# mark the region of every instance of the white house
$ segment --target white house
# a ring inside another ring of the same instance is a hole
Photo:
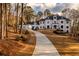
[[[28,25],[32,26],[32,28],[33,30],[38,29],[56,29],[66,32],[70,32],[70,28],[71,26],[70,25],[71,23],[69,19],[62,16],[56,15],[51,15],[53,16],[49,16],[43,19],[39,19],[41,20],[35,22],[31,22],[26,25]]]

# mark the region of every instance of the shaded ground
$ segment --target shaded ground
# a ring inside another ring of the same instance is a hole
[[[24,56],[30,55],[28,56],[32,55],[35,47],[35,40],[36,42],[34,34],[35,33],[29,32],[29,34],[22,35],[27,38],[25,39],[27,40],[23,41],[19,40],[19,41],[16,40],[16,36],[19,36],[20,34],[13,32],[8,32],[8,38],[5,40],[0,40],[0,55],[8,55],[12,56],[17,55],[15,56],[19,55],[20,56],[21,55],[22,56],[26,55]]]
[[[66,56],[73,56],[71,55],[75,56],[79,56],[79,43],[75,40],[73,40],[70,36],[66,36],[54,34],[52,30],[38,30],[41,32],[45,34],[55,46],[60,54],[61,55],[66,55],[64,56],[68,55]]]

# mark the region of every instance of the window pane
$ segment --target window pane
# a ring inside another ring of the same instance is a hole
[[[61,28],[63,28],[63,25],[61,25]]]
[[[66,26],[66,28],[69,28],[69,26]]]
[[[63,21],[60,22],[63,23]]]

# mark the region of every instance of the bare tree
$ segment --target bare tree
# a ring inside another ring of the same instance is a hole
[[[23,19],[23,2],[21,5],[21,21],[20,32],[22,35],[22,31]]]
[[[75,37],[77,34],[77,30],[79,29],[77,29],[79,17],[79,11],[74,9],[68,9],[70,8],[66,9],[65,9],[62,11],[63,15],[71,20],[71,31],[72,37]]]
[[[2,3],[0,3],[0,19],[1,17],[0,24],[0,40],[2,37]]]
[[[5,16],[6,13],[5,8],[6,4],[2,4],[2,8],[1,6],[2,10],[2,39],[5,39],[6,37],[6,25],[5,27],[6,23],[5,20],[6,14]]]

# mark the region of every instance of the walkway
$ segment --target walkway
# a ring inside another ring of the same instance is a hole
[[[55,47],[49,39],[43,34],[39,32],[33,31],[35,33],[36,39],[36,44],[35,49],[33,53],[33,56],[59,56],[59,54]]]

